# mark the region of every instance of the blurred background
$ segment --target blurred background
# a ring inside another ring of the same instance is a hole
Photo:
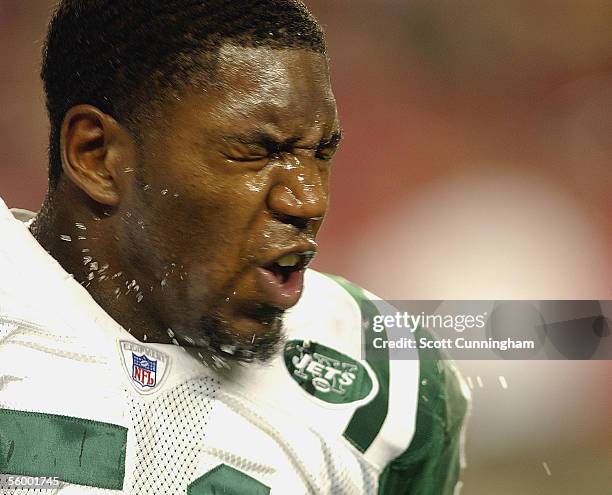
[[[612,4],[607,0],[439,0],[312,0],[308,3],[327,29],[334,87],[346,140],[334,163],[332,209],[323,228],[316,268],[340,274],[387,299],[612,299]],[[472,388],[473,408],[466,444],[466,466],[461,487],[462,495],[612,495],[612,364],[608,362],[471,362],[458,363]],[[0,0],[0,195],[8,205],[38,210],[46,187],[47,123],[38,75],[41,45],[52,0]]]

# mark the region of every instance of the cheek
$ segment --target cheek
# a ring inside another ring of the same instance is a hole
[[[133,249],[142,262],[153,268],[156,278],[161,278],[172,263],[183,267],[185,284],[191,283],[195,286],[221,284],[247,263],[256,240],[258,207],[259,200],[253,201],[250,195],[228,195],[214,188],[203,189],[192,186],[157,196],[149,194],[145,207],[140,209],[140,214],[132,214],[133,225],[121,225],[128,231],[129,245],[126,249]]]
[[[136,207],[141,224],[131,235],[137,254],[142,261],[153,269],[156,278],[163,278],[167,265],[174,263],[183,267],[183,280],[174,281],[189,288],[189,292],[207,292],[219,288],[244,267],[249,258],[249,254],[255,251],[259,242],[257,233],[263,230],[267,177],[263,174],[211,161],[208,165],[193,159],[196,153],[181,153],[174,151],[171,163],[158,154],[148,162],[144,176],[138,183],[132,202]]]
[[[265,207],[265,198],[266,178],[251,172],[247,172],[237,167],[229,171],[220,170],[208,173],[205,177],[199,177],[183,184],[176,202],[172,205],[174,216],[182,218],[181,223],[189,226],[193,233],[191,240],[204,243],[209,246],[234,252],[237,248],[244,247],[253,233],[253,225],[262,215],[262,211]]]

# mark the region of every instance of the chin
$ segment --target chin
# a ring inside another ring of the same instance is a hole
[[[216,367],[225,367],[232,363],[268,362],[280,352],[285,339],[282,319],[284,311],[276,308],[259,306],[234,317],[217,314],[206,314],[201,317],[199,325],[195,331],[181,332],[181,343],[206,364]]]

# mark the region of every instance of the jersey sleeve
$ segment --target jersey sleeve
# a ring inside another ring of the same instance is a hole
[[[418,351],[418,398],[416,402],[416,426],[412,425],[414,435],[404,451],[383,466],[378,485],[378,495],[454,495],[461,471],[464,427],[469,405],[469,391],[454,364],[442,350]],[[378,297],[340,277],[330,276],[344,287],[359,304],[362,319],[369,320],[368,309]],[[399,375],[391,373],[391,362],[388,355],[374,350],[371,355],[382,372],[377,378],[386,377],[387,383],[402,381],[402,393],[406,394],[409,384],[404,368]],[[362,436],[371,428],[377,429],[375,411],[380,409],[371,404],[361,411],[367,419],[359,423],[358,433]],[[415,341],[423,338],[435,340],[435,335],[420,327],[415,333]],[[406,417],[402,426],[395,423],[394,437],[411,428]],[[370,443],[359,449],[367,458]],[[362,444],[352,441],[358,448]]]
[[[420,359],[420,373],[419,400],[415,435],[408,449],[385,468],[379,480],[379,495],[454,495],[459,478],[462,463],[464,426],[469,404],[469,393],[453,362],[448,360],[442,353],[438,353],[435,360],[430,353],[427,359]],[[434,339],[433,335],[420,328],[416,333],[418,338]]]

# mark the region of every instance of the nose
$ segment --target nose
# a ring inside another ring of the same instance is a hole
[[[322,220],[327,210],[328,204],[328,177],[329,173],[327,167],[323,167],[313,158],[299,159],[294,157],[290,164],[285,161],[278,169],[277,180],[269,192],[267,201],[269,209],[278,217],[287,223],[302,224],[306,222]]]

